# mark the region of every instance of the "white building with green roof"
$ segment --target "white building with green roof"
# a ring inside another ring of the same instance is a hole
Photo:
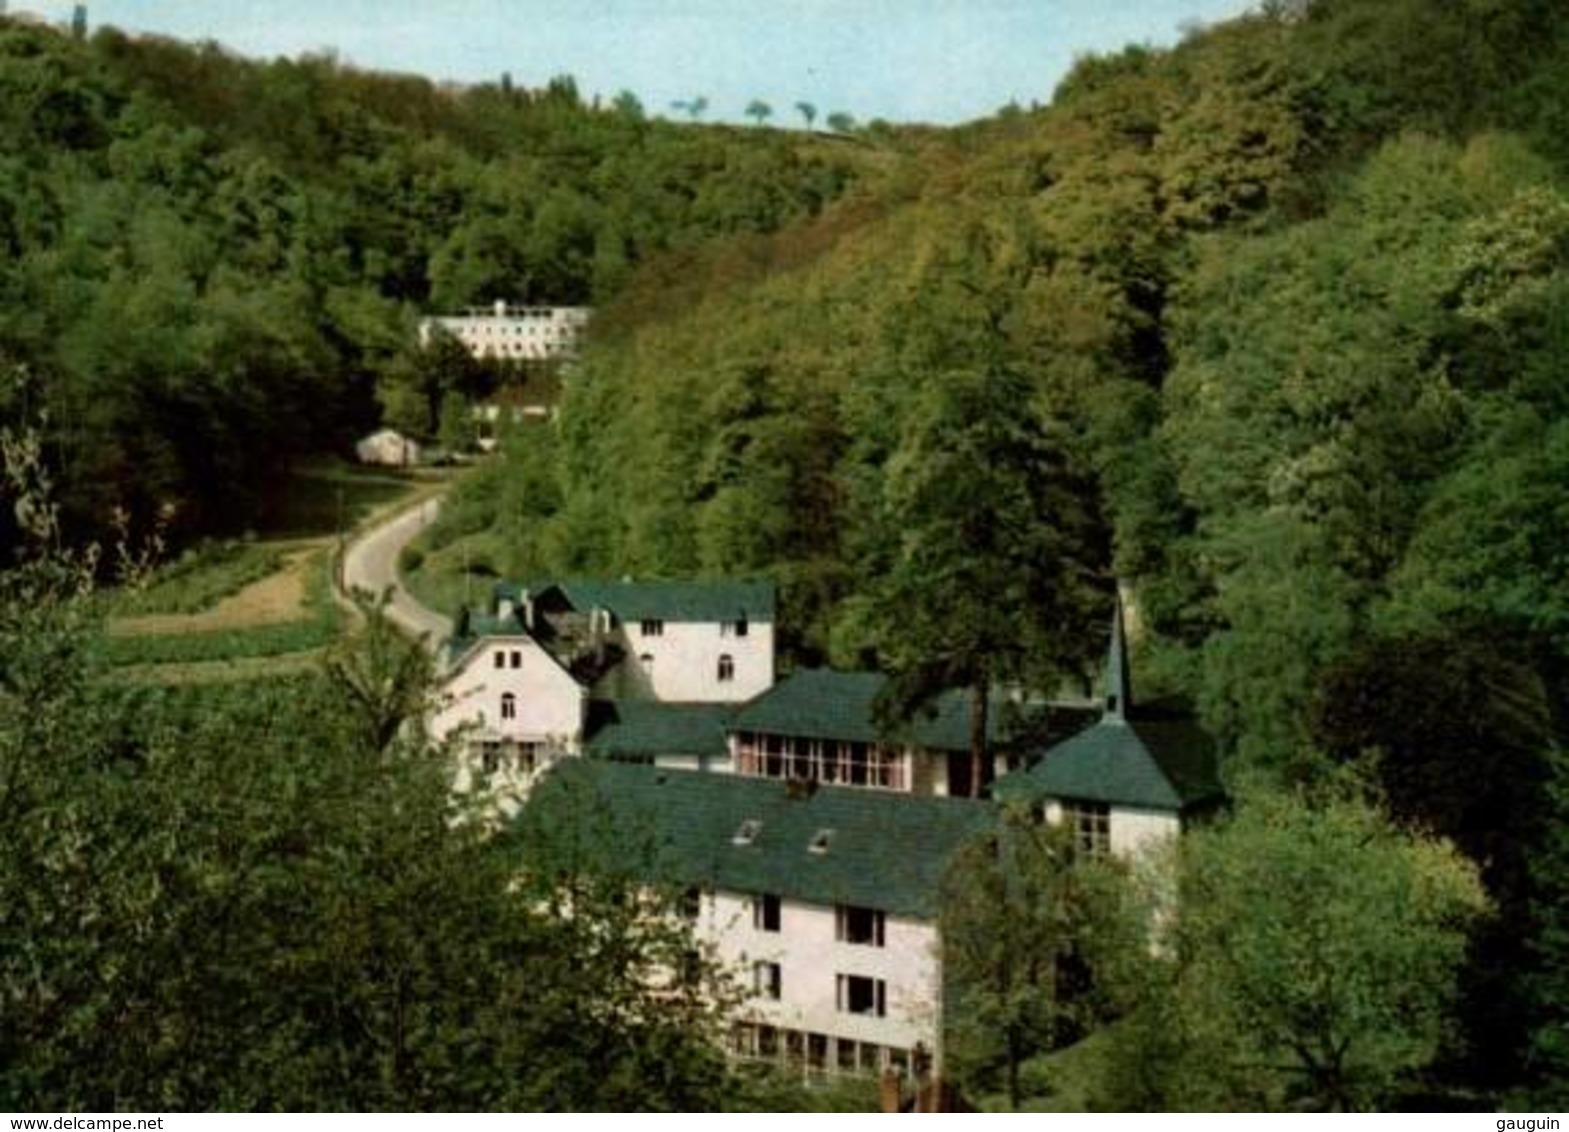
[[[1007,712],[993,712],[994,740],[1012,749],[1015,769],[995,781],[992,800],[962,798],[938,777],[968,741],[967,700],[958,696],[940,700],[933,714],[891,731],[876,720],[879,677],[804,671],[742,705],[716,705],[713,712],[660,704],[619,704],[589,743],[602,758],[563,762],[537,787],[515,825],[524,842],[543,837],[572,855],[641,882],[692,892],[696,928],[746,991],[735,1017],[734,1046],[741,1055],[801,1063],[813,1071],[865,1073],[908,1066],[921,1050],[939,1057],[943,1002],[938,907],[943,874],[958,848],[996,822],[1000,803],[1025,805],[1045,821],[1072,820],[1085,850],[1134,855],[1178,834],[1186,818],[1222,801],[1212,743],[1190,720],[1133,703],[1120,612],[1114,621],[1104,697],[1096,720],[1081,711],[1040,712],[1010,727]],[[658,751],[680,749],[718,755],[723,732],[736,773],[714,774],[654,765]]]
[[[823,1072],[868,1073],[907,1067],[920,1049],[935,1053],[940,1022],[941,972],[936,923],[940,880],[953,853],[995,819],[994,807],[978,800],[903,796],[879,791],[589,760],[561,764],[537,786],[515,825],[525,854],[541,846],[643,883],[660,884],[693,893],[694,929],[738,981],[745,997],[735,1013],[734,1048],[742,1056],[796,1062]]]
[[[462,613],[446,650],[440,705],[430,724],[435,738],[461,737],[459,789],[489,782],[502,800],[526,790],[540,769],[562,757],[581,755],[587,748],[613,758],[642,757],[667,765],[715,769],[728,762],[725,710],[771,687],[774,679],[774,591],[771,583],[566,580],[530,585],[498,584],[486,609]]]
[[[1213,741],[1187,712],[1134,702],[1120,604],[1115,613],[1100,717],[1096,723],[1026,759],[1026,768],[998,779],[992,792],[999,801],[1033,806],[1047,821],[1072,821],[1083,849],[1131,855],[1180,833],[1184,820],[1218,806],[1224,798]]]

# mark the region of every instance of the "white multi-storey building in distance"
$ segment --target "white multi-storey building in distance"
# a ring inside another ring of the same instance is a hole
[[[561,360],[575,357],[592,308],[518,305],[498,299],[491,307],[472,307],[460,315],[428,317],[421,321],[419,333],[421,346],[429,346],[438,329],[454,337],[476,358],[524,361]]]

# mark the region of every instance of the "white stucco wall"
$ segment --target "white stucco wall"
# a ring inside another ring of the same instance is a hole
[[[741,702],[762,692],[774,684],[774,625],[769,622],[749,622],[746,637],[725,632],[726,626],[718,622],[663,622],[659,635],[644,635],[639,621],[617,627],[627,655],[626,663],[632,670],[624,682],[628,694],[647,694],[656,699],[677,702]],[[729,655],[733,659],[734,677],[726,682],[718,678],[720,656]],[[640,659],[646,655],[652,659],[646,664]]]
[[[750,895],[719,891],[705,901],[699,927],[714,943],[722,961],[734,969],[742,986],[751,991],[753,962],[763,959],[781,964],[781,999],[747,998],[739,1013],[742,1018],[763,1024],[906,1049],[923,1042],[928,1050],[935,1048],[939,962],[934,924],[890,915],[885,918],[884,947],[837,942],[835,907],[782,900],[779,933],[755,930]],[[837,975],[867,976],[885,981],[886,1017],[842,1013],[837,1006]]]
[[[575,748],[582,738],[586,692],[534,639],[523,636],[490,637],[468,655],[443,683],[443,702],[432,722],[433,735],[440,740],[461,726],[473,724],[506,739],[536,742],[556,741]],[[502,696],[510,691],[516,698],[517,710],[513,719],[502,719]],[[502,654],[503,667],[496,667],[495,655]],[[512,656],[517,653],[521,665],[513,667]]]
[[[1133,856],[1178,836],[1181,828],[1179,815],[1171,811],[1113,806],[1111,816],[1111,847],[1114,854]]]

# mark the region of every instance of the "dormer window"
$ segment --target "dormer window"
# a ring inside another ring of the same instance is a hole
[[[822,855],[826,854],[829,850],[834,831],[830,829],[820,829],[813,836],[808,847],[808,851],[813,854]]]
[[[755,841],[761,830],[762,826],[761,820],[750,818],[743,821],[733,836],[733,844],[739,846],[749,846]]]

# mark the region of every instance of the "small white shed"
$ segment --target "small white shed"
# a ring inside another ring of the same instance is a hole
[[[384,428],[360,440],[356,445],[356,454],[359,461],[364,464],[400,467],[412,467],[420,462],[420,444],[393,429]]]

